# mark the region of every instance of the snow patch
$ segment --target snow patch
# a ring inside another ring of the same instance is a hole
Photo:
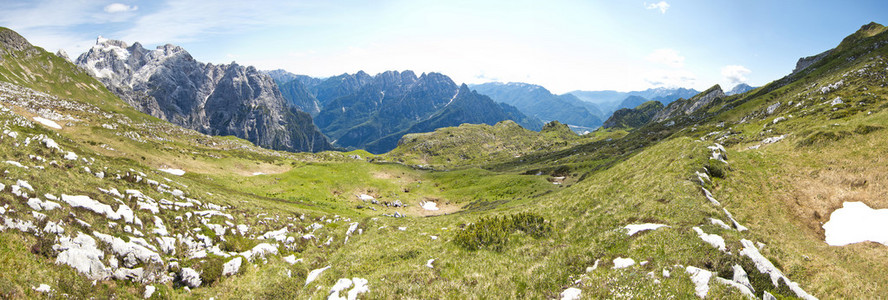
[[[36,117],[33,117],[33,120],[42,124],[48,127],[54,128],[57,129],[61,129],[63,128],[59,124],[54,121],[44,118],[38,116],[34,116]]]
[[[423,201],[420,206],[424,209],[426,210],[435,211],[439,210],[436,203],[432,201]]]
[[[888,246],[888,209],[873,209],[862,202],[844,202],[843,207],[836,210],[830,215],[830,219],[822,226],[825,231],[825,239],[826,243],[832,246],[841,246],[868,241],[876,242]]]
[[[168,173],[173,175],[180,176],[184,175],[185,173],[185,171],[180,169],[164,168],[160,169],[157,170]]]

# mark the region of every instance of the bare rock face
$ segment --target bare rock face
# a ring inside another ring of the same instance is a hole
[[[716,100],[725,97],[725,94],[719,85],[716,85],[698,94],[690,99],[685,100],[680,99],[671,103],[666,107],[659,111],[653,118],[653,122],[661,122],[668,119],[680,116],[689,115],[707,106]]]
[[[831,53],[834,49],[830,49],[819,54],[807,57],[800,58],[797,62],[795,69],[792,71],[791,75],[795,74],[802,71],[812,65],[816,63]]]
[[[148,51],[138,43],[128,46],[125,42],[99,37],[95,46],[77,58],[75,63],[89,72],[114,93],[129,104],[143,112],[181,126],[211,135],[234,135],[266,148],[291,151],[320,151],[333,149],[313,123],[310,115],[287,105],[274,81],[267,75],[251,67],[242,66],[235,63],[219,65],[207,64],[196,61],[190,54],[181,47],[169,44]]]

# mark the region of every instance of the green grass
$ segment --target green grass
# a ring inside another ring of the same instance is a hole
[[[875,61],[886,49],[864,55],[854,48],[818,64],[815,69],[746,94],[728,97],[670,127],[654,123],[632,130],[600,130],[583,137],[552,133],[530,133],[509,124],[460,126],[407,137],[403,146],[380,157],[363,151],[292,154],[259,149],[237,138],[205,136],[145,117],[105,96],[88,97],[76,70],[46,72],[72,77],[66,85],[23,78],[24,67],[33,68],[42,56],[17,67],[8,56],[0,67],[0,78],[92,105],[123,119],[117,130],[104,129],[105,117],[55,108],[82,120],[59,131],[19,126],[11,113],[0,114],[0,125],[20,133],[19,139],[0,137],[0,161],[12,160],[47,169],[23,169],[0,163],[0,182],[8,186],[0,195],[0,204],[10,208],[3,217],[34,220],[26,203],[7,192],[14,180],[25,179],[35,187],[34,195],[55,194],[85,195],[110,203],[115,202],[96,188],[138,189],[154,199],[177,199],[139,182],[98,178],[83,171],[83,166],[132,179],[137,172],[187,192],[187,197],[228,207],[234,224],[250,225],[251,235],[217,234],[196,218],[182,218],[185,212],[168,209],[158,215],[172,233],[202,232],[225,251],[242,252],[266,240],[255,239],[264,232],[286,228],[297,241],[276,255],[244,264],[239,274],[227,278],[219,274],[222,258],[189,259],[180,245],[172,259],[201,271],[207,285],[188,292],[173,283],[157,284],[157,298],[324,298],[338,278],[367,278],[371,286],[366,298],[556,298],[566,287],[580,287],[587,298],[696,298],[684,267],[696,266],[730,279],[733,264],[744,266],[759,294],[766,290],[782,298],[793,296],[784,286],[774,287],[739,252],[741,238],[764,243],[760,251],[803,289],[819,297],[874,298],[886,294],[888,259],[884,245],[868,243],[837,247],[825,245],[821,225],[843,201],[864,201],[877,208],[888,207],[882,178],[888,173],[883,157],[888,157],[886,90],[867,76],[842,76],[872,63],[872,70],[885,70],[885,63]],[[143,285],[115,280],[92,283],[68,267],[54,265],[53,252],[45,250],[46,239],[10,230],[0,233],[0,298],[41,298],[31,287],[44,283],[74,298],[140,298]],[[93,212],[66,207],[45,213],[48,219],[65,221],[66,234],[97,231],[129,240],[132,235]],[[710,217],[730,222],[722,210],[704,198],[695,174],[706,166],[713,179],[705,185],[748,231],[740,232],[710,224]],[[24,145],[25,135],[50,135],[62,148],[96,161],[66,161],[36,142]],[[692,227],[724,237],[729,254],[702,242]],[[736,290],[711,281],[709,298],[741,298]],[[709,146],[717,141],[728,147],[728,166],[711,160]],[[668,227],[627,236],[624,225],[660,222]],[[371,194],[381,202],[401,201],[409,207],[387,207],[358,200],[360,194]],[[626,269],[613,269],[613,258],[630,257],[639,263]],[[847,82],[843,88],[821,96],[818,88],[841,79]],[[331,265],[314,283],[304,286],[309,271]],[[435,201],[442,209],[434,213],[419,208],[421,201]],[[155,171],[162,166],[187,170],[181,177]],[[150,231],[153,216],[144,210],[135,212]],[[59,167],[29,159],[30,154],[60,161]],[[822,103],[838,96],[849,100],[839,108]],[[764,138],[786,134],[784,141],[759,146]],[[291,266],[279,258],[290,254],[304,261]],[[350,222],[358,222],[360,229],[345,240]],[[120,132],[137,132],[144,141],[118,136]],[[765,107],[782,102],[773,115],[764,113]],[[93,228],[75,225],[71,212]],[[224,224],[228,218],[214,216],[207,223]],[[396,212],[407,215],[404,219],[382,216]],[[30,115],[28,109],[12,107],[17,114]],[[324,227],[313,231],[306,228],[315,223]],[[318,238],[309,240],[301,236],[310,232]],[[134,199],[123,202],[136,208]],[[775,124],[778,115],[787,119]]]

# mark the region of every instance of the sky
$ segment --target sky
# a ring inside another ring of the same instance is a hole
[[[63,48],[73,59],[94,45],[97,36],[143,44],[148,49],[169,43],[184,47],[196,60],[217,64],[234,62],[265,70],[280,69],[316,77],[325,77],[363,70],[371,75],[390,70],[444,73],[458,83],[521,82],[541,85],[558,94],[576,90],[608,90],[629,91],[660,87],[682,87],[703,90],[717,83],[727,90],[739,83],[760,86],[789,74],[800,57],[814,55],[836,46],[841,40],[869,22],[888,24],[888,1],[707,0],[693,1],[574,0],[442,1],[409,0],[339,1],[255,1],[233,0],[200,1],[0,0],[0,26],[11,28],[36,45],[53,52]]]

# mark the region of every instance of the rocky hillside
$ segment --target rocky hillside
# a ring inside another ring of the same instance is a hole
[[[718,84],[704,91],[689,99],[680,99],[671,103],[655,115],[652,120],[655,122],[660,122],[670,118],[673,118],[685,115],[690,115],[720,99],[724,98],[726,96]]]
[[[601,126],[606,129],[614,128],[631,129],[637,128],[646,125],[658,112],[664,108],[663,104],[657,101],[649,101],[641,104],[634,108],[623,108],[618,110]]]
[[[198,62],[183,48],[168,44],[149,51],[138,43],[128,46],[125,42],[100,38],[91,49],[77,58],[75,63],[97,78],[110,90],[138,110],[181,126],[211,135],[231,135],[246,139],[260,146],[274,149],[292,151],[320,151],[332,149],[326,139],[314,125],[310,115],[288,106],[272,78],[253,68],[232,64],[215,65]]]
[[[538,133],[509,122],[440,128],[430,133],[407,134],[396,149],[384,155],[356,152],[292,153],[262,149],[238,138],[209,136],[138,112],[78,67],[37,47],[16,48],[24,39],[0,28],[0,197],[0,298],[299,299],[375,298],[660,299],[873,299],[888,294],[888,238],[883,230],[888,172],[882,158],[888,155],[888,28],[872,23],[846,39],[816,63],[750,92],[727,96],[717,86],[697,96],[670,104],[672,114],[631,130],[599,130],[583,136],[572,135],[563,124],[549,123]],[[464,93],[467,98],[486,98],[478,93]]]

